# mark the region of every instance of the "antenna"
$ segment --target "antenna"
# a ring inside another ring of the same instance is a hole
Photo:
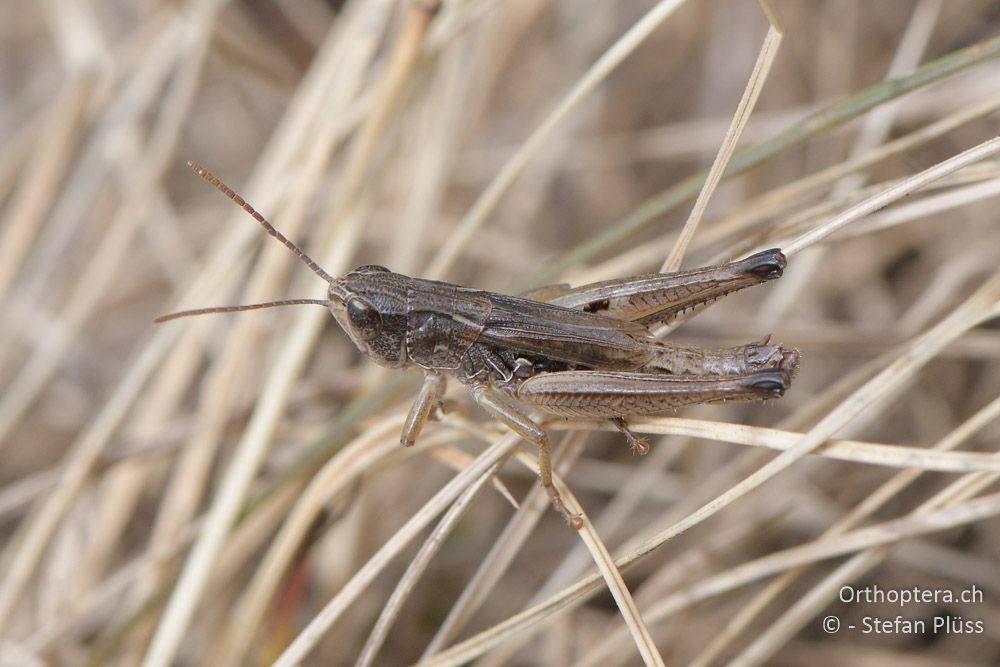
[[[312,271],[329,283],[334,281],[333,277],[324,270],[309,256],[279,231],[238,194],[212,173],[195,162],[189,161],[188,166],[250,214],[270,235],[282,243],[304,262]],[[236,312],[290,305],[313,305],[330,306],[332,302],[328,300],[312,299],[291,299],[285,300],[243,305],[212,307],[175,312],[155,318],[153,323],[160,323],[180,318],[205,314]]]
[[[152,322],[159,323],[184,317],[214,313],[236,312],[290,305],[315,305],[328,306],[332,303],[328,300],[310,299],[292,299],[286,300],[243,305],[214,307],[180,311],[157,317]]]
[[[334,278],[319,266],[316,262],[278,230],[239,195],[212,173],[194,161],[188,161],[188,166],[198,174],[231,199],[248,213],[273,237],[282,243],[301,259],[312,271],[328,282],[332,282]]]

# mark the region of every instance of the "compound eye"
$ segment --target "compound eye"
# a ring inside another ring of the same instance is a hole
[[[347,309],[347,313],[352,327],[357,334],[365,341],[369,341],[379,336],[382,330],[382,319],[378,311],[372,306],[358,298],[348,300]]]

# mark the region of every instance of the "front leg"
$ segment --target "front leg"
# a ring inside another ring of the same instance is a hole
[[[410,410],[404,423],[400,439],[402,445],[409,447],[415,443],[433,408],[439,404],[444,391],[445,383],[444,376],[436,373],[428,372],[425,377],[422,387]]]
[[[539,451],[539,475],[541,483],[549,497],[554,509],[560,513],[572,527],[579,529],[583,525],[580,517],[569,512],[565,507],[560,495],[555,487],[552,479],[551,448],[546,432],[502,393],[484,383],[470,384],[470,390],[476,402],[493,417],[504,423],[520,436],[537,447]]]

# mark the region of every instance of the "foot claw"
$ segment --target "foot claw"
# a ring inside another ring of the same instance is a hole
[[[566,509],[561,497],[555,487],[546,487],[547,492],[553,509],[561,514],[569,526],[575,530],[580,530],[584,526],[582,515],[571,513]]]
[[[618,429],[622,432],[626,439],[633,454],[644,455],[648,453],[650,449],[649,441],[644,437],[638,436],[629,428],[625,418],[617,417],[612,419],[612,421]]]

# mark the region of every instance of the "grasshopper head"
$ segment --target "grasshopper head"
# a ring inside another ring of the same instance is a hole
[[[334,278],[306,253],[285,236],[241,197],[210,172],[199,165],[189,162],[190,167],[236,203],[255,219],[267,233],[284,245],[317,275],[329,284],[328,299],[292,299],[252,304],[203,308],[176,312],[156,318],[154,322],[162,322],[183,317],[212,313],[235,312],[290,305],[320,305],[328,308],[359,349],[380,365],[397,368],[408,364],[405,344],[406,322],[406,278],[383,267],[371,265],[360,267],[339,278]]]
[[[405,342],[406,322],[406,289],[399,275],[377,265],[365,265],[329,282],[329,309],[357,347],[379,365],[394,368],[403,367],[408,361]]]

